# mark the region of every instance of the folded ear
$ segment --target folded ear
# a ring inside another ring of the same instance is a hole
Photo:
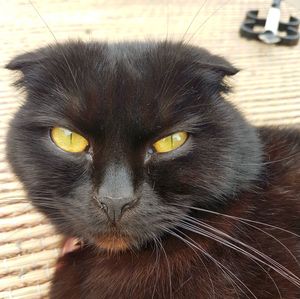
[[[202,68],[207,68],[217,73],[223,77],[227,76],[231,76],[237,74],[239,71],[239,69],[235,67],[225,59],[222,57],[216,55],[212,55],[208,57],[206,61],[204,61],[202,60],[200,64]]]
[[[23,88],[26,89],[30,88],[34,86],[35,82],[42,82],[42,71],[44,68],[43,66],[47,57],[46,53],[45,53],[44,49],[39,49],[39,50],[22,54],[17,56],[10,61],[4,68],[11,70],[21,71],[22,75],[14,82],[14,85],[19,88]]]
[[[198,63],[198,74],[204,81],[208,89],[213,90],[218,93],[222,92],[223,93],[227,93],[231,91],[230,82],[225,78],[228,76],[232,76],[238,73],[239,69],[235,67],[229,62],[225,59],[219,56],[215,55],[203,55]]]
[[[10,70],[19,70],[23,72],[25,75],[26,71],[27,70],[31,68],[31,67],[42,62],[44,58],[44,54],[43,56],[41,52],[27,52],[29,53],[22,54],[17,56],[10,61],[5,67],[6,68]]]

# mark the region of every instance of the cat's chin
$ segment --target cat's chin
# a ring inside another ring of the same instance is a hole
[[[108,234],[110,235],[105,235],[97,236],[95,239],[95,245],[100,249],[105,250],[111,252],[116,252],[125,251],[129,249],[130,247],[130,242],[128,237],[115,235],[113,234]]]

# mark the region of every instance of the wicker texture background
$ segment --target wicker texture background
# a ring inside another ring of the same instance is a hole
[[[234,78],[235,92],[230,98],[246,115],[254,124],[279,124],[300,126],[300,46],[290,47],[267,46],[254,41],[247,41],[239,37],[238,29],[248,9],[259,8],[265,15],[271,1],[245,0],[211,0],[206,2],[185,36],[185,40],[197,45],[205,47],[218,54],[224,55],[243,71]],[[56,235],[44,217],[35,211],[27,201],[20,185],[10,171],[5,158],[5,137],[9,121],[17,108],[22,102],[23,96],[9,85],[17,76],[0,67],[0,298],[47,298],[47,292],[56,259],[59,253],[59,245],[60,237]],[[204,0],[169,0],[127,1],[123,0],[105,1],[80,0],[66,1],[40,0],[34,2],[40,13],[54,33],[58,41],[74,38],[81,38],[85,40],[102,40],[163,39],[180,40]],[[54,38],[41,20],[34,8],[27,0],[0,0],[0,65],[4,65],[15,55],[54,42]],[[290,4],[283,3],[284,18],[291,13],[300,16],[300,10]]]

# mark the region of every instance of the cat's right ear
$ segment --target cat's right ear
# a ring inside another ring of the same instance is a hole
[[[24,74],[30,69],[43,61],[45,57],[39,52],[30,52],[23,54],[19,55],[12,59],[9,63],[5,65],[5,68],[11,70],[16,70],[20,71]]]

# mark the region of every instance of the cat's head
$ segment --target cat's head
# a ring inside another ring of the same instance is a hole
[[[186,206],[212,207],[228,201],[237,193],[248,188],[259,173],[261,154],[259,142],[255,131],[223,97],[229,89],[223,78],[237,73],[236,69],[225,60],[202,49],[178,43],[161,42],[141,43],[94,43],[70,42],[65,44],[56,45],[18,56],[7,65],[8,69],[22,71],[22,76],[15,84],[26,91],[26,100],[13,119],[7,139],[7,154],[13,169],[23,183],[34,205],[46,214],[59,231],[105,248],[118,249],[137,247],[165,233],[167,229],[175,227],[190,211]]]

